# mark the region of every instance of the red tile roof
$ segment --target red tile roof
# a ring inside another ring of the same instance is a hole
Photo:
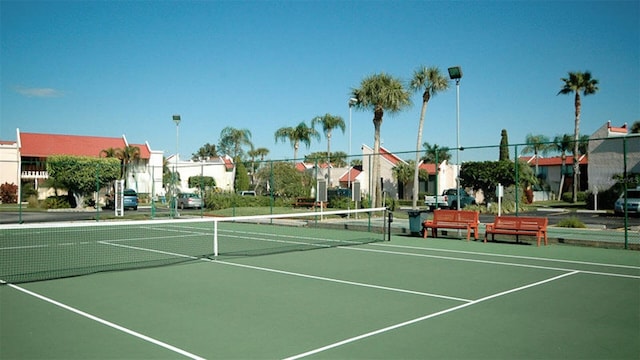
[[[86,156],[99,157],[102,150],[113,148],[125,148],[126,144],[124,138],[115,138],[88,136],[45,134],[20,132],[20,140],[19,138],[21,156],[30,157],[46,157],[54,155],[65,155]],[[137,146],[140,150],[140,159],[150,159],[150,153],[149,148],[145,145],[139,144],[130,144],[130,146]]]
[[[560,156],[555,157],[546,158],[540,157],[538,159],[538,166],[562,166],[562,160]],[[535,161],[534,156],[528,156],[519,158],[524,161],[530,163],[528,164],[535,167]],[[581,165],[588,165],[588,157],[583,155],[579,159]],[[573,165],[573,155],[567,155],[565,165]]]
[[[346,172],[343,176],[340,177],[339,182],[348,182],[350,179],[353,183],[355,181],[357,177],[361,172],[360,170],[353,168],[350,169],[350,170]]]
[[[427,163],[421,162],[421,165],[420,163],[419,168],[424,170],[429,174],[431,175],[436,174],[436,164],[431,163]]]

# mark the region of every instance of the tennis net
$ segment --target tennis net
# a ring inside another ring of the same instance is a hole
[[[385,208],[359,210],[230,217],[211,217],[186,219],[130,221],[87,223],[64,223],[5,225],[0,226],[0,283],[19,283],[54,279],[110,271],[150,267],[210,259],[253,256],[361,244],[384,240],[387,226]]]

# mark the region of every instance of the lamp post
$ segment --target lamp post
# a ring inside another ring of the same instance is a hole
[[[457,205],[457,210],[460,210],[460,196],[459,192],[460,186],[460,163],[459,159],[460,143],[459,145],[460,139],[459,132],[460,128],[459,117],[460,110],[459,109],[459,90],[460,80],[462,77],[462,71],[460,66],[456,66],[448,68],[448,72],[451,79],[456,81],[456,164],[458,167],[456,177],[456,183]]]
[[[177,202],[177,182],[179,178],[177,171],[178,166],[179,154],[179,125],[181,121],[181,115],[173,115],[172,119],[176,125],[176,150],[174,166],[174,174],[173,172],[174,180],[173,179],[174,190],[172,195],[173,197],[173,216],[178,216],[177,207],[178,209]]]
[[[354,201],[354,195],[351,184],[351,176],[352,172],[351,163],[350,159],[352,150],[352,108],[357,102],[357,98],[350,98],[348,102],[349,110],[349,152],[347,157],[348,179],[348,188],[351,194],[350,199],[348,203],[348,210],[350,210],[351,201]],[[350,217],[350,214],[347,216]]]

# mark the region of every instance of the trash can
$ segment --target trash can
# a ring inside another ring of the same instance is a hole
[[[421,234],[423,221],[426,219],[426,215],[427,211],[425,210],[408,210],[409,222],[409,228],[412,236],[420,236]]]

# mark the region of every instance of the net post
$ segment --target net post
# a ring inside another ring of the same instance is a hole
[[[216,220],[214,220],[214,237],[213,241],[214,251],[214,257],[217,258],[219,253],[218,242],[218,221]]]

